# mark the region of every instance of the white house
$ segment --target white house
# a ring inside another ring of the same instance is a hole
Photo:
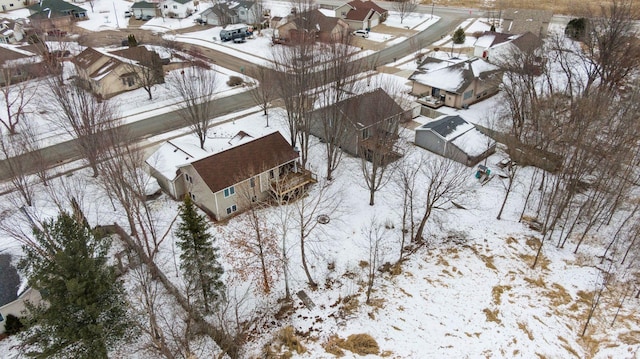
[[[0,7],[2,12],[4,12],[19,9],[24,8],[34,3],[27,0],[28,1],[20,0],[0,0]]]
[[[163,17],[176,18],[185,18],[189,16],[195,12],[195,6],[193,0],[165,0],[160,3],[160,7],[161,11]]]
[[[33,304],[38,304],[41,300],[41,296],[40,292],[31,288],[29,288],[19,295],[17,299],[4,305],[0,307],[0,333],[4,333],[5,329],[6,319],[8,315],[13,315],[19,318],[24,317],[24,313],[23,313],[26,309],[25,302],[28,301]]]

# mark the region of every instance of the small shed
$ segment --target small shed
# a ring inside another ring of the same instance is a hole
[[[445,115],[438,118],[433,121],[416,128],[415,143],[418,146],[445,157],[470,166],[474,165],[495,152],[496,142],[492,139],[481,132],[472,124],[457,115]]]

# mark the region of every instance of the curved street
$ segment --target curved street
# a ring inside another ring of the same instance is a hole
[[[361,68],[368,68],[373,64],[377,66],[392,62],[394,58],[401,58],[415,51],[417,45],[423,47],[441,39],[443,35],[450,33],[464,20],[471,17],[468,9],[435,8],[434,15],[442,17],[440,21],[423,31],[417,33],[408,40],[390,46],[376,53],[364,57],[358,60],[370,65]],[[43,162],[49,168],[65,163],[81,159],[82,155],[74,139],[37,150],[35,154],[24,154],[13,159],[20,161],[22,170],[31,174],[37,172],[41,167]],[[177,110],[172,110],[162,114],[151,116],[135,122],[124,124],[120,128],[132,142],[137,142],[152,136],[187,127],[182,119],[176,114]],[[251,90],[212,100],[219,116],[235,112],[255,106]],[[240,65],[248,68],[254,64],[215,50],[194,45],[189,45],[218,65],[236,70]],[[127,29],[119,32],[99,33],[103,41],[119,43],[131,30]],[[0,160],[0,180],[7,180],[11,178],[11,173],[7,169],[7,160]],[[162,39],[144,30],[137,30],[135,33],[151,42],[151,36]],[[79,42],[89,45],[94,37],[90,34],[85,34],[80,37]],[[431,6],[421,6],[419,12],[431,12]],[[43,160],[34,162],[33,158],[38,158]]]

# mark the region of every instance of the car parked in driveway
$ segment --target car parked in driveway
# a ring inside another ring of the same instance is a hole
[[[368,31],[362,30],[357,30],[352,33],[355,36],[366,38],[370,37]]]

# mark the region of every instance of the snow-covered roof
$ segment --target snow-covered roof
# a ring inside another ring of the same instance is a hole
[[[453,116],[445,115],[436,119],[417,128],[416,131],[430,131],[435,133],[445,140],[454,145],[470,156],[478,156],[484,153],[487,149],[493,145],[495,141],[482,133],[472,124],[468,122],[458,115]]]
[[[192,143],[177,140],[173,141],[168,141],[161,145],[145,162],[151,167],[167,179],[172,180],[176,179],[178,167],[209,155],[211,154]]]
[[[410,77],[409,79],[422,84],[454,93],[459,93],[465,90],[472,82],[476,78],[481,78],[493,72],[501,70],[500,68],[480,58],[474,58],[455,62],[455,59],[449,60],[444,60],[432,58],[428,58]]]

